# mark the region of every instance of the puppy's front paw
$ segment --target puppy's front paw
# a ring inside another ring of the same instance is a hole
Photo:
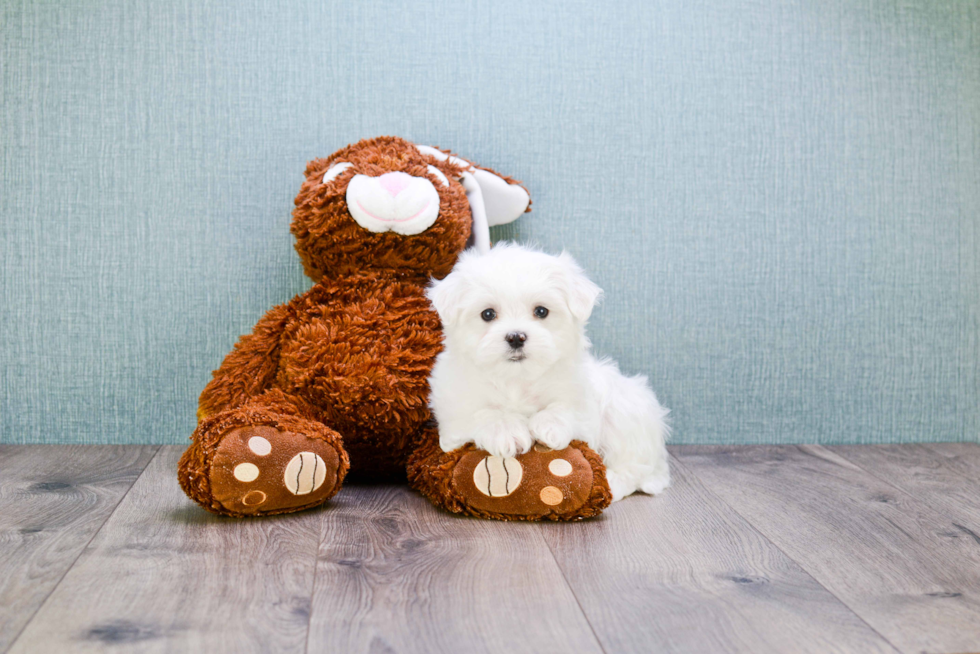
[[[636,489],[636,484],[630,480],[629,476],[621,474],[614,470],[606,469],[606,475],[612,495],[612,501],[616,502],[633,493]]]
[[[573,416],[569,413],[545,409],[532,416],[528,424],[531,435],[536,441],[554,450],[562,450],[568,447],[574,436]]]
[[[528,428],[527,421],[522,416],[508,415],[499,418],[483,426],[476,432],[473,441],[476,446],[492,455],[507,458],[528,452],[533,443],[533,439]]]

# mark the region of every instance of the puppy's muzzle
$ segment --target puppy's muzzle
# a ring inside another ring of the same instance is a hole
[[[522,332],[509,332],[504,338],[510,347],[515,350],[522,348],[528,336]]]

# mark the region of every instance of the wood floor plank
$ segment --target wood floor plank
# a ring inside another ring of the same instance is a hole
[[[943,458],[947,468],[959,474],[975,484],[980,484],[980,443],[929,443],[922,446]]]
[[[348,487],[335,498],[335,508],[325,516],[310,627],[309,652],[477,653],[482,652],[600,652],[600,648],[541,535],[539,524],[496,522],[455,516],[435,509],[419,495],[402,486]]]
[[[703,488],[692,473],[674,461],[674,486],[658,498],[636,495],[611,506],[600,519],[585,523],[543,525],[545,537],[605,650],[611,652],[895,652],[892,646],[731,509]]]
[[[176,466],[182,447],[162,447],[113,514],[14,643],[10,652],[34,653],[52,651],[91,652],[121,651],[160,652],[304,652],[317,547],[324,509],[256,520],[219,517],[204,512],[185,497],[176,481]]]
[[[901,445],[833,446],[827,449],[843,457],[886,482],[909,493],[919,501],[952,518],[957,529],[962,530],[962,538],[972,538],[980,542],[980,460],[980,447],[970,444],[970,448],[961,448],[959,444],[905,444]],[[948,452],[963,451],[976,456],[947,456]]]
[[[157,446],[0,445],[0,652],[5,651],[55,587],[133,484],[157,450]]]
[[[838,455],[818,446],[678,447],[679,459],[693,470],[700,480],[894,645],[907,653],[976,651],[980,639],[980,544],[957,529],[952,520]]]

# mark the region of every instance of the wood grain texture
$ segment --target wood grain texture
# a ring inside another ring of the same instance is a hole
[[[26,446],[0,445],[0,653],[5,650],[69,569],[158,450],[156,446]]]
[[[827,449],[849,460],[880,479],[912,495],[915,499],[952,519],[964,538],[975,538],[980,544],[980,456],[980,445],[961,443],[949,444],[921,444],[854,446],[832,446]]]
[[[335,498],[336,505],[325,517],[310,627],[309,652],[418,652],[423,654],[466,652],[601,652],[598,644],[542,537],[539,524],[496,522],[455,516],[435,509],[416,493],[399,486],[348,487]]]
[[[588,523],[543,525],[543,533],[606,652],[895,652],[889,644],[789,558],[701,485],[687,469],[674,463],[674,486],[660,497],[635,496],[613,505],[597,520]]]
[[[0,446],[0,651],[180,651],[529,652],[533,651],[808,652],[944,652],[975,651],[980,640],[980,528],[975,527],[980,448],[973,444],[824,449],[819,447],[676,447],[675,486],[659,498],[638,496],[614,505],[599,520],[570,524],[510,524],[456,517],[439,511],[404,486],[348,486],[324,509],[262,520],[236,520],[208,515],[185,498],[174,480],[179,448],[145,446]]]
[[[836,454],[818,446],[756,446],[680,448],[677,452],[682,462],[693,470],[701,481],[900,650],[910,653],[975,651],[980,643],[980,550],[977,539],[963,532],[951,519]]]
[[[980,482],[980,443],[937,443],[935,444],[922,444],[926,449],[943,458],[944,468],[957,473],[975,488]]]
[[[251,520],[225,518],[208,514],[185,498],[176,482],[176,465],[183,447],[163,447],[99,533],[12,646],[11,652],[69,651],[74,652],[138,651],[145,652],[304,652],[322,511],[310,511],[288,516]]]

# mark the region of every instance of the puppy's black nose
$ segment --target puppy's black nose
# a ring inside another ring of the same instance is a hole
[[[522,347],[527,339],[527,335],[522,332],[510,332],[505,337],[506,341],[512,349],[518,349]]]

